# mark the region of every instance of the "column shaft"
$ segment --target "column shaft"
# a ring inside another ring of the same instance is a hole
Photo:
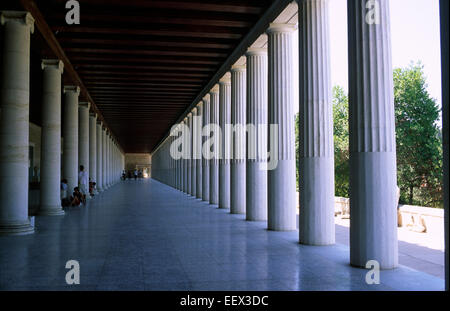
[[[250,221],[263,221],[267,220],[267,177],[266,162],[267,140],[267,106],[268,102],[267,95],[267,86],[268,82],[267,73],[267,51],[264,49],[249,49],[246,54],[247,78],[246,82],[247,86],[247,100],[246,115],[247,123],[252,130],[249,133],[247,141],[246,180],[246,219]]]
[[[61,197],[60,193],[61,177],[61,76],[63,69],[63,63],[59,60],[43,60],[42,64],[43,72],[42,120],[41,145],[41,164],[40,193],[40,209],[39,214],[44,215],[64,215],[61,205]]]
[[[97,183],[98,178],[97,177],[97,129],[97,118],[96,114],[91,114],[89,117],[89,175],[92,181],[96,183]]]
[[[296,176],[295,157],[295,142],[293,100],[293,57],[292,34],[295,29],[293,25],[285,24],[272,24],[268,31],[268,52],[269,106],[268,115],[269,125],[278,126],[278,133],[270,133],[270,141],[275,142],[277,146],[269,146],[271,163],[275,158],[278,162],[275,168],[268,171],[268,226],[269,230],[287,231],[296,229],[296,202],[295,198],[296,190],[295,180]]]
[[[30,14],[25,12],[0,11],[0,20],[3,27],[2,58],[1,70],[0,113],[0,234],[26,234],[35,232],[28,219],[28,183],[29,147],[29,89],[30,57],[30,36],[33,29],[34,20]]]
[[[231,70],[231,122],[234,127],[232,141],[233,146],[232,150],[231,169],[231,187],[230,192],[231,196],[230,207],[231,213],[236,214],[245,214],[246,210],[246,163],[245,159],[246,155],[246,98],[246,66],[234,66]]]
[[[210,204],[218,205],[219,201],[219,164],[220,138],[220,133],[215,133],[212,139],[213,141],[213,147],[211,148],[213,156],[210,160],[210,175],[209,200]],[[219,126],[219,90],[217,84],[210,92],[210,124]]]
[[[196,160],[195,158],[196,164],[196,197],[202,200],[203,192],[202,182],[203,178],[202,153],[202,132],[201,134],[203,124],[202,120],[203,116],[203,102],[200,102],[197,107],[197,121],[195,124],[195,140]]]
[[[378,260],[381,269],[395,268],[398,264],[396,177],[396,160],[394,106],[389,17],[389,7],[388,0],[378,0],[380,24],[370,24],[366,22],[366,1],[348,1],[349,74],[349,116],[350,168],[350,263],[363,268],[369,260]]]
[[[78,170],[82,165],[84,167],[84,171],[88,174],[88,181],[89,179],[89,115],[90,103],[86,102],[80,102],[79,107],[79,151]],[[91,196],[87,193],[86,197],[88,200]]]
[[[210,165],[209,167],[210,160],[203,157],[202,158],[202,200],[209,202],[210,176]],[[210,96],[208,93],[203,99],[203,116],[202,114],[203,127],[207,126],[210,122]],[[207,136],[202,136],[202,146],[204,146],[208,138]],[[203,147],[202,148],[202,155],[203,153]],[[205,135],[206,133],[201,132]]]
[[[192,112],[190,120],[191,138],[191,152],[192,150],[191,157],[191,161],[190,159],[191,167],[190,171],[191,173],[191,178],[190,182],[191,188],[190,194],[195,197],[196,197],[196,191],[197,193],[196,186],[196,178],[197,173],[196,168],[196,160],[194,157],[194,151],[196,147],[195,144],[195,138],[194,119],[197,114],[196,108],[194,108]]]
[[[78,87],[72,86],[64,86],[64,104],[65,106],[63,118],[63,177],[68,181],[68,194],[72,194],[75,187],[78,186],[78,116],[78,98],[80,90]]]
[[[96,148],[97,152],[96,156],[97,160],[96,165],[96,174],[97,178],[96,183],[96,187],[99,192],[103,191],[102,165],[103,155],[102,157],[103,152],[102,143],[103,143],[102,138],[102,123],[101,121],[97,121],[96,128],[96,133],[97,137],[96,138]]]
[[[222,138],[220,146],[219,175],[219,208],[229,209],[231,197],[230,190],[230,173],[231,143],[229,127],[231,123],[231,86],[230,73],[228,73],[219,81],[219,122],[222,133]]]
[[[334,244],[335,240],[334,205],[334,162],[332,109],[329,50],[328,11],[329,0],[301,0],[299,4],[299,14],[301,23],[299,27],[299,49],[300,83],[299,93],[300,107],[300,162],[299,177],[300,199],[299,235],[300,243],[312,245],[325,245]]]

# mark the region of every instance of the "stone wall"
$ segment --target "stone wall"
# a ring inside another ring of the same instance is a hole
[[[136,168],[145,168],[143,167],[151,168],[151,158],[150,154],[146,153],[126,153],[125,156],[125,170],[133,170]]]

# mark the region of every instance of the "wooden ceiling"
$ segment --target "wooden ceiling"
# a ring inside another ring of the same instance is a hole
[[[115,0],[79,0],[81,21],[79,25],[67,25],[65,21],[66,9],[66,0],[34,0],[36,4],[103,117],[115,135],[125,152],[151,152],[177,119],[193,101],[244,37],[274,1],[268,0],[177,0],[173,1]]]

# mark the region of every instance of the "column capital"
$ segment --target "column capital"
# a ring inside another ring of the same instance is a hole
[[[219,80],[219,84],[231,84],[231,74],[232,73],[228,72]]]
[[[249,57],[249,56],[262,55],[264,56],[267,55],[267,48],[248,48],[247,53],[246,51],[246,56]]]
[[[215,84],[210,91],[210,93],[219,93],[219,84]]]
[[[90,109],[90,102],[86,102],[87,101],[83,102],[79,102],[79,107]]]
[[[202,102],[209,102],[210,100],[210,94],[209,93],[205,95],[202,100],[204,101]]]
[[[77,97],[80,93],[80,88],[77,86],[70,85],[68,86],[64,86],[63,91],[64,93],[73,92],[77,94]]]
[[[198,107],[202,107],[203,105],[203,101],[201,101],[203,100],[199,101],[196,107],[197,107],[198,110]]]
[[[194,107],[191,112],[192,115],[196,115],[197,113],[197,107]]]
[[[298,28],[297,27],[295,24],[281,23],[271,23],[266,31],[267,34],[278,33],[289,33],[294,31]]]
[[[246,65],[233,65],[231,68],[231,73],[238,72],[245,72],[246,70]]]
[[[33,17],[29,12],[25,11],[0,11],[0,21],[1,25],[5,24],[9,21],[13,21],[22,23],[27,26],[30,26],[30,32],[33,33],[34,31],[34,23],[35,21]]]
[[[97,119],[97,114],[95,112],[91,112],[90,111],[89,116],[94,118]]]
[[[97,125],[100,125],[102,128],[103,124],[103,121],[99,120],[96,121]]]
[[[41,65],[41,69],[44,70],[47,68],[53,68],[59,70],[62,75],[64,68],[64,64],[61,60],[57,59],[42,59]]]

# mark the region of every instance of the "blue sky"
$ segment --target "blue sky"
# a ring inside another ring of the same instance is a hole
[[[394,68],[407,66],[411,61],[416,62],[420,60],[424,66],[424,70],[427,80],[429,93],[441,105],[441,80],[440,57],[439,0],[390,0],[392,55],[392,62]],[[346,6],[347,0],[330,0],[329,16],[330,28],[330,48],[332,85],[342,85],[347,91],[348,87],[347,34],[347,15]],[[299,112],[296,104],[295,112]],[[295,52],[294,58],[299,59]],[[298,33],[295,37],[297,41]]]

